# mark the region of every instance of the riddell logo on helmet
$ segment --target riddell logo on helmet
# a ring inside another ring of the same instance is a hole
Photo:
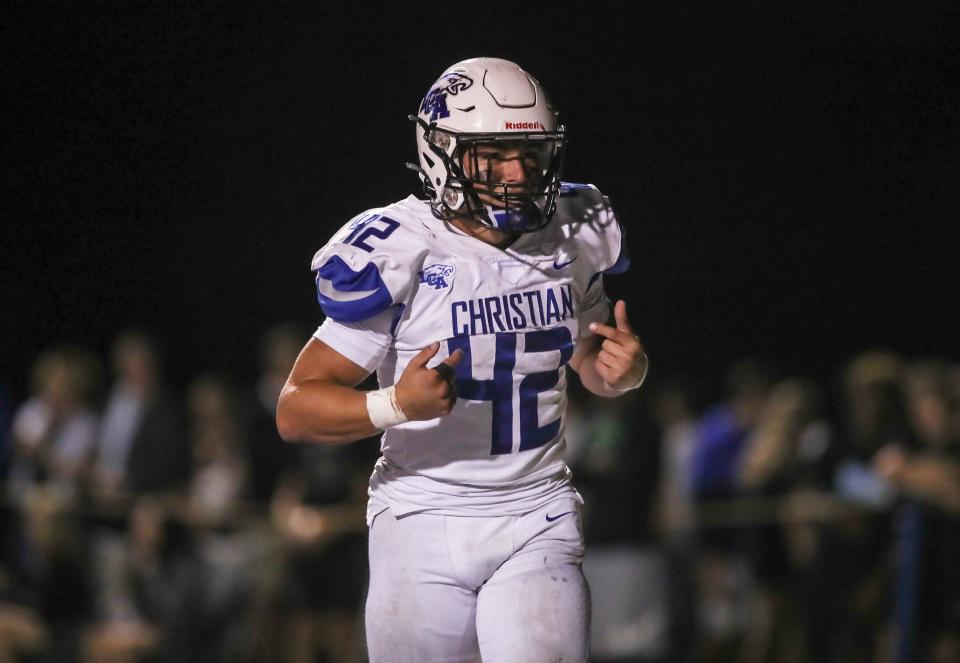
[[[504,127],[506,130],[544,130],[543,125],[538,121],[534,121],[514,122],[506,121]]]

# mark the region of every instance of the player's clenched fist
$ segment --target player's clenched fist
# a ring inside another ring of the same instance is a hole
[[[625,301],[619,300],[614,308],[615,327],[598,323],[592,323],[589,328],[604,339],[595,360],[596,371],[613,391],[625,391],[639,386],[645,378],[647,369],[647,359],[643,345],[628,321]]]
[[[396,385],[396,393],[397,401],[404,414],[411,420],[427,420],[449,414],[457,400],[454,385],[456,366],[462,358],[463,354],[461,350],[456,350],[435,368],[427,368],[427,363],[438,353],[440,345],[435,342],[421,350],[408,364]]]

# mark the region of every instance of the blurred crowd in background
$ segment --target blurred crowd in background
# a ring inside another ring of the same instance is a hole
[[[588,552],[583,566],[593,592],[592,661],[786,662],[959,661],[960,646],[960,365],[872,351],[851,359],[828,385],[781,374],[762,360],[744,359],[729,367],[723,387],[652,373],[646,387],[615,400],[596,399],[573,383],[567,422],[568,460],[585,501],[583,516]],[[363,660],[362,607],[366,576],[365,484],[379,451],[376,438],[342,446],[286,444],[274,427],[275,400],[309,331],[284,324],[265,332],[256,382],[242,385],[223,375],[199,375],[180,393],[168,386],[155,338],[135,330],[118,336],[107,359],[75,346],[52,347],[35,360],[28,398],[0,404],[3,491],[0,500],[0,663],[19,661],[262,661],[339,663]]]

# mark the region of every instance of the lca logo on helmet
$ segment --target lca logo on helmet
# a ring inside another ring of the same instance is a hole
[[[435,264],[425,268],[419,272],[419,280],[421,284],[425,284],[437,289],[445,288],[449,287],[449,279],[455,271],[455,267],[451,265]]]
[[[463,74],[454,72],[440,78],[446,85],[441,87],[450,94],[454,96],[472,86],[473,82],[470,78]]]
[[[434,88],[429,91],[422,101],[420,112],[424,114],[430,113],[430,122],[450,116],[446,101],[447,94],[454,96],[474,85],[472,79],[462,74],[453,72],[441,77]]]

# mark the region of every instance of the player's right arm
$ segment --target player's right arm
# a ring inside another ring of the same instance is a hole
[[[333,444],[350,442],[368,437],[380,431],[372,425],[368,412],[366,392],[355,389],[370,373],[318,339],[312,338],[302,350],[280,395],[276,416],[278,431],[285,440]],[[456,400],[453,384],[454,368],[463,355],[458,349],[440,364],[449,368],[427,368],[426,364],[439,351],[439,343],[432,343],[412,358],[396,384],[397,402],[410,420],[430,420],[450,413]]]
[[[364,438],[376,433],[367,413],[365,393],[354,388],[368,376],[368,372],[316,338],[311,338],[298,357],[280,395],[276,416],[277,428],[282,438],[288,441],[309,441],[321,443],[342,443]]]
[[[418,269],[422,243],[406,236],[401,223],[372,210],[356,217],[339,231],[314,257],[310,268],[315,272],[319,303],[328,319],[302,350],[282,391],[277,410],[277,427],[282,437],[289,441],[299,440],[332,444],[349,442],[371,436],[377,432],[368,412],[367,393],[356,388],[382,361],[393,341],[394,328]],[[427,368],[427,362],[437,354],[440,343],[432,343],[410,359],[395,385],[396,402],[407,420],[429,420],[449,413],[455,400],[453,369],[463,353],[453,353],[436,368]]]

